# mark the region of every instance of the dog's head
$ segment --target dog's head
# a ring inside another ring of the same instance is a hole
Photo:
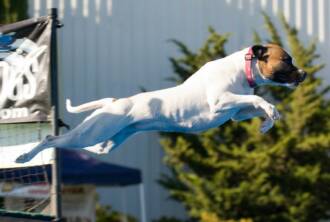
[[[253,54],[258,59],[258,65],[260,72],[267,81],[267,83],[275,85],[281,85],[289,87],[295,87],[305,80],[306,76],[306,72],[300,69],[293,65],[292,57],[283,49],[279,46],[274,44],[268,44],[264,46],[260,45],[256,45],[252,47]]]

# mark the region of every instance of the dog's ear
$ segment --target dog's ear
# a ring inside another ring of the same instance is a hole
[[[267,47],[260,45],[254,45],[253,47],[252,45],[252,50],[254,55],[257,59],[261,60],[263,59],[265,54],[267,51]]]

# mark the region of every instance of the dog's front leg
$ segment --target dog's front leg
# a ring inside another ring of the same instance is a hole
[[[280,115],[275,106],[271,104],[266,101],[261,97],[254,95],[242,95],[234,94],[230,92],[225,92],[218,98],[210,97],[208,98],[208,102],[210,107],[210,111],[214,113],[219,113],[219,112],[228,110],[233,109],[241,109],[246,108],[251,106],[255,108],[255,109],[259,109],[263,110],[266,115],[269,119],[276,120],[280,118]]]
[[[234,121],[243,121],[249,119],[251,119],[255,117],[267,117],[266,113],[260,108],[257,108],[257,109],[253,106],[249,106],[244,108],[243,108],[238,111],[231,119]]]
[[[260,108],[257,108],[257,109],[253,106],[248,106],[250,107],[243,108],[236,113],[231,119],[234,121],[241,121],[249,119],[256,117],[264,117],[266,118],[263,122],[260,128],[260,132],[263,133],[267,132],[268,130],[272,128],[275,122],[276,121],[268,117],[264,111]]]

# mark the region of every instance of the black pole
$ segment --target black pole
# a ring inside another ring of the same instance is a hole
[[[57,10],[56,8],[51,8],[48,13],[51,19],[51,40],[50,61],[50,65],[51,87],[51,97],[53,120],[52,124],[53,128],[53,134],[58,136],[59,132],[58,121],[59,117],[58,108],[58,79],[57,56],[57,28],[59,27],[58,23]],[[54,221],[61,221],[62,214],[61,209],[61,185],[60,152],[59,148],[54,148],[54,160],[52,166],[52,177],[51,200],[51,204],[52,214],[53,212],[55,217]]]

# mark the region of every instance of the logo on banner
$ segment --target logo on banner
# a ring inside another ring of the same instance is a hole
[[[15,52],[6,57],[3,61],[0,61],[0,69],[2,74],[1,79],[0,101],[4,101],[9,100],[16,102],[17,101],[29,100],[35,97],[37,93],[37,79],[35,74],[39,72],[40,69],[39,58],[46,50],[48,46],[44,45],[39,46],[30,40],[26,38],[23,43],[17,48]],[[0,118],[5,119],[22,117],[26,117],[30,114],[27,108],[11,108],[9,109],[2,109],[0,112]]]

